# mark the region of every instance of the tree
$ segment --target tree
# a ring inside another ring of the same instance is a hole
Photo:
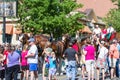
[[[120,21],[119,23],[120,19],[120,0],[110,0],[114,3],[116,3],[114,4],[118,6],[119,7],[115,9],[111,9],[107,15],[107,17],[103,20],[105,20],[107,24],[112,24],[112,25],[118,33],[119,31],[120,33]]]
[[[81,4],[77,4],[75,1],[71,0],[21,0],[22,4],[20,3],[18,6],[19,10],[18,8],[18,16],[20,19],[20,21],[19,21],[24,29],[25,32],[31,32],[31,31],[35,33],[33,34],[41,33],[39,32],[45,33],[49,33],[47,34],[53,33],[54,37],[58,37],[65,33],[68,33],[73,35],[76,31],[77,30],[81,28],[82,28],[82,24],[77,20],[82,17],[83,17],[83,15],[79,13],[73,14],[75,15],[70,15],[70,12],[78,8],[82,7],[82,5]]]
[[[105,19],[105,20],[107,23],[108,24],[112,24],[112,25],[118,33],[119,31],[120,33],[120,21],[119,23],[120,19],[120,11],[116,9],[112,9],[114,10],[111,10]]]
[[[120,8],[120,0],[110,0],[114,3],[115,3],[116,6],[117,4],[119,10]]]

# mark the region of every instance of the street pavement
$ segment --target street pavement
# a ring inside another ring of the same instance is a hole
[[[86,79],[83,79],[81,76],[81,71],[78,71],[78,73],[76,77],[76,80],[87,80],[87,76],[86,75]],[[57,78],[57,80],[67,80],[67,76],[65,74],[63,75],[56,76]],[[39,76],[39,80],[42,80],[42,76],[40,74]],[[111,80],[109,75],[105,80]],[[111,79],[114,80],[120,80],[120,78],[113,78],[115,79]],[[95,80],[96,80],[96,71],[95,73]],[[100,75],[100,78],[103,78],[102,77],[102,75]],[[101,79],[99,79],[101,80],[103,79]]]
[[[87,80],[87,73],[86,75],[86,79],[83,79],[81,76],[81,71],[79,69],[77,76],[76,75],[76,80]],[[56,76],[57,80],[67,80],[67,76],[64,74],[62,75],[60,75]],[[120,78],[118,78],[110,79],[110,78],[109,74],[108,77],[104,80],[120,80]],[[42,80],[42,75],[39,74],[39,79],[37,80]],[[19,72],[18,79],[20,80],[20,74]],[[95,73],[95,80],[96,80],[96,71]],[[102,78],[102,74],[100,74],[100,78],[101,78]],[[101,79],[99,79],[101,80],[103,79]],[[47,80],[48,80],[48,79],[47,78]]]

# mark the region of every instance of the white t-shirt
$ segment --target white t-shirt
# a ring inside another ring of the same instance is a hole
[[[109,27],[107,30],[107,33],[110,33],[114,32],[114,28],[113,27]]]
[[[36,45],[32,45],[29,50],[28,53],[29,54],[31,54],[32,53],[36,55],[33,57],[28,57],[27,61],[29,62],[27,63],[38,63],[38,50]]]
[[[99,28],[95,28],[93,31],[93,33],[98,34],[102,33],[101,32],[101,29]]]
[[[103,59],[106,55],[107,57],[108,49],[107,48],[103,46],[104,47],[99,48],[100,50],[100,54],[99,52],[98,58],[99,58]]]

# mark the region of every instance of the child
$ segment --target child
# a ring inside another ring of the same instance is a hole
[[[21,67],[22,69],[21,80],[23,80],[24,76],[26,79],[24,80],[28,80],[29,71],[29,67],[27,61],[28,60],[24,57],[27,55],[28,51],[27,48],[28,50],[28,45],[24,45],[23,50],[21,54]]]
[[[56,57],[54,51],[53,53],[52,51],[51,56],[49,59],[49,80],[53,80],[51,79],[54,78],[54,80],[56,80],[55,74],[56,72]]]
[[[44,54],[44,58],[43,69],[43,73],[42,71],[43,75],[43,77],[42,75],[43,79],[44,80],[46,80],[48,76],[49,70],[49,61],[50,55],[52,51],[52,48],[48,47],[46,48],[45,48],[42,54],[43,56]]]

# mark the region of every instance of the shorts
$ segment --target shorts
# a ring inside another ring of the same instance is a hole
[[[66,73],[67,77],[71,78],[70,77],[73,79],[71,80],[75,80],[76,72],[77,69],[75,68],[77,68],[76,63],[76,61],[68,61],[68,64],[66,68]]]
[[[110,58],[109,56],[109,65],[110,67],[114,67],[115,68],[116,67],[116,63],[117,59],[113,58]]]
[[[0,77],[1,79],[5,78],[5,70],[3,69],[4,70],[0,70]]]
[[[102,69],[106,67],[106,60],[104,59],[98,58],[96,62],[96,67]]]
[[[86,60],[86,64],[85,62],[87,72],[95,71],[94,70],[95,64],[94,60]]]
[[[55,75],[56,71],[56,68],[50,68],[49,71],[49,75],[53,75],[51,76]]]
[[[32,71],[37,71],[38,69],[38,65],[34,63],[30,63],[29,66],[29,70]]]
[[[22,70],[29,70],[29,65],[23,65],[25,66],[21,66]]]

